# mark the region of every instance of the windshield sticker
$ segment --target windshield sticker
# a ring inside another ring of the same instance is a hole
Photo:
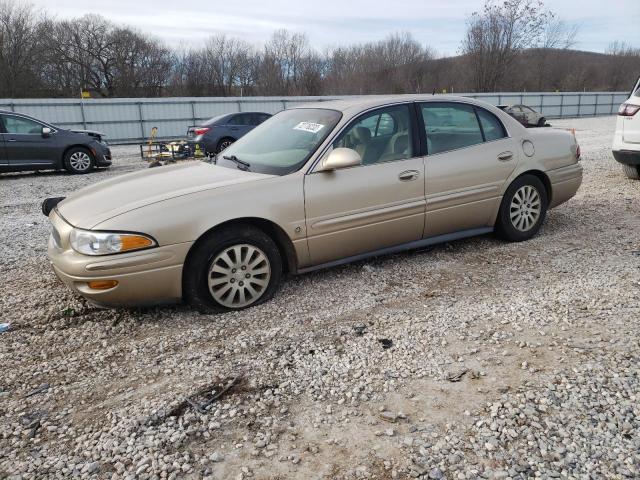
[[[309,132],[314,134],[319,132],[323,127],[324,129],[324,125],[316,123],[308,122],[301,122],[293,128],[296,130],[299,130]]]

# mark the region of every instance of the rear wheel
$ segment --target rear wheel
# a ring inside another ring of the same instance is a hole
[[[89,150],[81,147],[74,147],[67,151],[64,158],[64,163],[65,169],[71,173],[78,174],[82,174],[90,172],[94,168],[95,162],[93,156]]]
[[[234,141],[233,139],[229,138],[224,138],[219,141],[219,142],[216,149],[216,153],[220,153],[230,146]]]
[[[203,240],[189,257],[185,266],[184,287],[185,299],[195,307],[205,311],[239,310],[263,303],[273,296],[279,285],[282,275],[282,259],[278,248],[274,241],[264,232],[251,226],[238,226],[216,231]]]
[[[538,177],[527,174],[516,179],[509,187],[503,197],[496,225],[496,231],[505,240],[517,242],[530,239],[538,232],[545,218],[548,205],[548,196],[545,187]]]
[[[625,174],[629,179],[640,180],[640,166],[628,165],[623,164],[622,167]]]

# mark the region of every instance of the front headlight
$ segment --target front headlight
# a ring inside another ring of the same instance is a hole
[[[79,253],[86,255],[106,255],[126,252],[144,249],[157,246],[157,243],[150,237],[140,234],[103,232],[75,229],[73,229],[70,236],[70,243],[73,249]]]

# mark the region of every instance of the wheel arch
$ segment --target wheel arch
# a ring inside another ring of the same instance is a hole
[[[532,175],[538,178],[544,185],[547,196],[548,205],[551,205],[552,201],[553,192],[551,183],[549,178],[546,173],[540,170],[534,169],[528,170],[523,172],[515,178],[514,178],[510,184],[519,178],[525,175]]]
[[[60,159],[60,163],[63,167],[64,161],[68,152],[72,149],[77,148],[81,148],[89,152],[92,155],[94,162],[96,159],[97,152],[89,146],[85,144],[72,144],[70,145],[65,147],[62,153],[62,155]]]
[[[192,254],[196,251],[197,247],[211,235],[222,229],[237,226],[251,226],[259,229],[271,237],[276,244],[283,260],[284,273],[295,273],[297,270],[297,256],[292,241],[283,229],[273,221],[257,217],[243,217],[223,222],[213,227],[202,233],[190,248],[183,265],[187,265]],[[183,284],[184,282],[184,273],[187,269],[183,269]]]

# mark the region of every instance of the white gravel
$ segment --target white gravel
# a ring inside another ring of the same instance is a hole
[[[138,310],[99,310],[87,305],[58,282],[47,263],[45,248],[50,226],[39,210],[43,197],[63,194],[95,181],[145,166],[131,147],[114,147],[115,165],[109,170],[78,177],[56,172],[0,175],[0,261],[1,273],[0,322],[11,322],[10,330],[0,335],[0,478],[328,478],[593,478],[638,478],[640,474],[640,336],[640,182],[627,180],[609,153],[615,117],[557,121],[558,126],[575,128],[582,150],[585,181],[576,198],[552,212],[535,240],[508,245],[490,235],[291,278],[271,303],[238,313],[205,316],[183,306]],[[184,398],[213,383],[222,385],[241,374],[242,380],[203,415],[181,404]]]

